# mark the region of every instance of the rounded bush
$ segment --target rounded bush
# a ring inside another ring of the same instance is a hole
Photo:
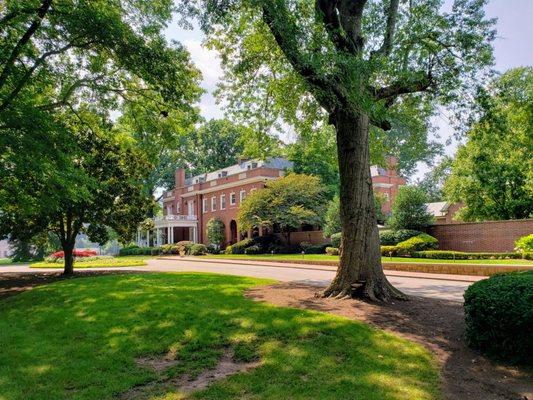
[[[244,251],[245,254],[250,255],[257,254],[261,254],[262,252],[262,250],[260,246],[256,244],[246,248]]]
[[[255,244],[254,243],[253,239],[247,238],[232,244],[234,245],[228,246],[226,248],[226,254],[244,254],[246,248],[251,246]]]
[[[332,256],[336,255],[339,255],[340,253],[340,252],[339,248],[333,247],[327,247],[325,251],[327,252],[325,253]]]
[[[398,253],[404,255],[414,253],[412,252],[434,249],[438,248],[438,240],[430,235],[423,233],[404,241],[397,244],[396,246]]]
[[[466,330],[466,337],[469,345],[493,357],[507,360],[516,363],[533,364],[533,337],[532,333],[533,321],[533,271],[527,271],[495,275],[490,278],[476,282],[467,289],[464,296],[464,303]]]
[[[398,230],[383,230],[379,232],[380,238],[380,244],[388,246],[395,245],[399,243],[407,240],[418,235],[422,234],[422,232],[416,230],[400,229]]]
[[[515,250],[520,252],[523,253],[529,253],[533,252],[533,234],[529,234],[518,239],[515,243]]]
[[[194,244],[190,247],[189,252],[189,254],[195,256],[203,255],[207,254],[208,250],[206,245],[202,244]]]

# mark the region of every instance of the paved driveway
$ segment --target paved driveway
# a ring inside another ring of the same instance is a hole
[[[286,282],[292,281],[301,282],[314,285],[318,287],[326,286],[334,276],[336,267],[251,261],[229,260],[212,260],[188,258],[174,258],[170,258],[148,260],[148,266],[123,268],[128,270],[173,272],[194,271],[216,273],[263,278],[268,278]],[[464,290],[472,283],[483,278],[477,277],[444,275],[390,271],[385,271],[391,283],[404,292],[409,295],[435,298],[462,302]],[[0,272],[23,272],[42,273],[55,271],[50,269],[32,269],[24,265],[0,267]]]

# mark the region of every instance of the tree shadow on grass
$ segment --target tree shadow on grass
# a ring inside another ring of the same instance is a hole
[[[190,395],[195,398],[218,399],[253,398],[278,399],[318,398],[323,399],[355,398],[366,399],[432,399],[437,397],[438,376],[433,360],[428,351],[417,345],[360,323],[323,313],[271,306],[245,299],[242,292],[262,281],[243,277],[184,273],[180,274],[151,274],[95,277],[65,281],[39,288],[7,299],[0,303],[0,391],[9,399],[103,399],[116,397],[137,385],[177,378],[184,375],[194,377],[216,366],[226,349],[231,348],[238,360],[261,360],[260,366],[246,373],[234,375]],[[136,358],[169,353],[175,354],[178,362],[161,372],[136,364]],[[181,396],[178,389],[154,385],[153,396]]]

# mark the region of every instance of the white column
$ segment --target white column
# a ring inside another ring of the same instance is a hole
[[[198,243],[198,237],[197,226],[194,226],[193,229],[193,241],[194,243]]]
[[[170,243],[173,244],[174,242],[174,227],[172,226],[168,227],[170,228]]]
[[[150,232],[151,231],[147,230],[146,237],[146,246],[149,246],[150,242]]]

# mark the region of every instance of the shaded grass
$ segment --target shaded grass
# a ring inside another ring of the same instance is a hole
[[[138,266],[142,266],[147,265],[146,260],[154,257],[149,256],[126,256],[122,257],[118,257],[92,260],[86,260],[82,258],[75,260],[74,265],[74,269],[91,268],[123,267]],[[56,262],[48,262],[44,261],[30,264],[30,268],[63,268],[63,260]]]
[[[262,254],[256,255],[238,254],[232,255],[222,254],[201,256],[201,257],[210,258],[247,260],[278,261],[316,261],[339,262],[339,256],[332,256],[325,254],[307,254],[302,256],[302,254]],[[494,264],[517,265],[533,265],[533,260],[512,259],[494,260],[449,260],[401,257],[382,257],[382,262],[397,262],[412,263],[435,264],[485,264],[490,265]]]
[[[222,275],[184,273],[180,274],[134,274],[73,279],[39,287],[0,302],[0,397],[7,400],[24,399],[109,399],[135,386],[159,378],[155,371],[136,365],[135,357],[176,352],[179,364],[165,372],[170,378],[185,373],[193,375],[216,364],[225,347],[232,346],[238,358],[244,360],[260,358],[263,365],[247,373],[235,375],[189,396],[198,399],[391,399],[422,400],[439,398],[437,367],[431,355],[421,346],[363,324],[324,313],[277,307],[243,298],[243,290],[270,281]],[[177,391],[166,389],[160,393],[153,393],[152,399],[183,398]]]

